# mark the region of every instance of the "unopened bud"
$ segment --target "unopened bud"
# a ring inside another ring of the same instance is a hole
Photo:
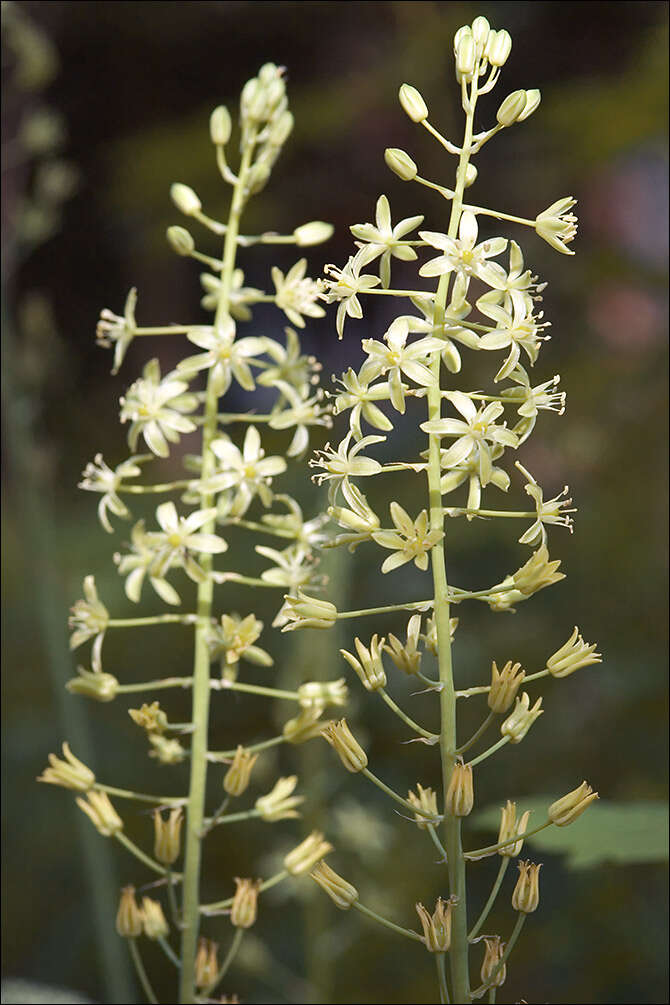
[[[175,252],[182,256],[189,256],[196,246],[193,238],[189,231],[180,226],[170,226],[167,231],[167,238],[170,245]]]
[[[65,686],[69,693],[81,695],[100,702],[108,702],[114,700],[118,692],[119,682],[113,675],[104,672],[88,671],[79,666],[78,670],[79,676],[68,681]]]
[[[474,72],[477,55],[476,46],[472,33],[469,29],[462,34],[459,40],[455,55],[456,67],[457,79],[465,78],[467,80],[471,78]]]
[[[425,120],[428,116],[428,110],[425,101],[419,91],[411,85],[404,83],[399,90],[399,98],[402,108],[406,113],[414,122],[419,123]]]
[[[478,58],[484,54],[490,33],[490,25],[487,19],[483,16],[477,16],[473,22],[471,28],[472,36],[475,42]]]
[[[173,183],[170,188],[170,196],[175,207],[186,215],[191,216],[197,213],[201,210],[201,201],[193,189],[186,185],[181,183]]]
[[[231,135],[232,125],[230,114],[225,106],[219,105],[212,113],[210,117],[210,136],[213,144],[221,146],[225,145],[228,141]]]
[[[492,664],[492,680],[487,701],[489,707],[495,714],[502,714],[510,708],[525,677],[525,672],[519,663],[507,662],[499,672],[495,660]]]
[[[415,905],[424,933],[423,940],[429,952],[442,953],[449,951],[451,940],[451,920],[452,904],[450,900],[445,902],[442,898],[438,898],[434,912],[432,916],[420,902]]]
[[[141,911],[135,900],[135,888],[131,885],[122,888],[116,919],[116,931],[122,938],[136,938],[142,934],[142,924],[143,920]]]
[[[534,864],[528,861],[518,862],[519,876],[512,897],[512,905],[514,910],[526,914],[533,913],[539,905],[539,872],[542,864]]]
[[[157,809],[153,812],[154,826],[154,856],[160,862],[166,865],[172,865],[179,856],[181,848],[180,834],[183,821],[183,811],[180,806],[170,810],[167,820],[164,820],[161,811]]]
[[[498,844],[503,846],[499,848],[499,854],[504,857],[516,857],[520,854],[523,844],[523,837],[513,843],[502,844],[519,834],[523,835],[526,831],[531,811],[525,811],[519,821],[516,817],[516,804],[509,799],[501,812],[501,822],[499,831]]]
[[[165,938],[169,933],[169,927],[160,903],[147,897],[143,897],[141,910],[144,934],[151,939],[156,939]]]
[[[350,730],[344,718],[338,722],[331,722],[323,729],[322,734],[324,738],[336,751],[346,769],[353,773],[361,771],[367,767],[368,761],[366,753],[356,740]]]
[[[518,116],[517,121],[523,121],[530,117],[540,104],[541,100],[541,93],[539,89],[526,90],[526,104],[522,113]]]
[[[253,755],[242,746],[238,745],[233,761],[223,779],[223,787],[227,794],[231,796],[239,796],[245,791],[248,786],[252,769],[259,755]]]
[[[482,983],[487,987],[498,987],[504,984],[506,977],[506,964],[500,965],[506,944],[502,943],[499,936],[491,938],[485,938],[485,955],[480,974]]]
[[[416,164],[406,152],[398,148],[386,148],[384,156],[386,165],[401,179],[407,181],[411,181],[416,177],[418,169]]]
[[[491,65],[497,67],[502,67],[507,60],[510,54],[512,45],[512,41],[511,37],[507,31],[503,29],[490,34],[485,53],[488,60]]]
[[[261,885],[261,880],[241,879],[235,876],[236,889],[230,915],[231,923],[238,928],[247,929],[253,926],[257,917],[257,902],[259,889]]]
[[[322,832],[314,831],[284,858],[284,867],[291,875],[298,876],[311,872],[315,865],[329,853],[334,847],[325,840]]]
[[[475,165],[469,162],[466,167],[465,176],[465,188],[470,187],[475,181],[478,175],[478,171]]]
[[[501,726],[501,734],[510,738],[510,742],[514,744],[521,742],[534,722],[544,711],[541,707],[542,701],[540,697],[531,709],[529,695],[524,691],[519,699],[517,696],[514,709]]]
[[[472,766],[470,764],[456,763],[453,769],[445,799],[445,813],[451,816],[463,817],[469,815],[473,807],[474,802]]]
[[[300,816],[295,808],[304,802],[304,797],[292,795],[298,781],[298,777],[295,775],[287,777],[279,778],[272,790],[264,796],[259,797],[255,803],[255,808],[259,813],[260,817],[267,822],[275,822],[283,819],[296,818]]]
[[[309,246],[318,244],[330,239],[334,231],[333,225],[322,221],[311,221],[296,228],[293,232],[293,236],[298,246]]]
[[[359,894],[356,888],[341,877],[322,860],[310,873],[310,877],[321,887],[340,910],[348,910],[358,899]]]
[[[87,799],[77,798],[77,804],[89,817],[100,834],[107,837],[115,835],[123,830],[123,822],[114,809],[105,792],[89,791],[87,795]]]
[[[496,116],[498,123],[504,127],[509,127],[517,121],[525,109],[527,100],[525,90],[517,90],[508,95],[501,104],[497,112]]]
[[[294,117],[288,110],[283,112],[273,124],[269,134],[268,141],[272,146],[281,147],[286,141],[292,132],[294,124]]]
[[[556,826],[566,826],[571,823],[581,815],[593,801],[599,798],[598,793],[593,791],[585,780],[580,786],[555,802],[548,808],[548,817]]]

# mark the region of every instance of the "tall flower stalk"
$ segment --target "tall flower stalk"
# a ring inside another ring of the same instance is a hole
[[[122,366],[129,345],[137,338],[170,336],[196,347],[167,375],[154,357],[121,398],[121,421],[127,424],[131,456],[112,467],[99,454],[85,469],[81,488],[99,495],[98,514],[104,530],[114,534],[117,520],[131,518],[131,503],[158,497],[154,526],[147,514],[133,523],[128,546],[114,555],[129,600],[137,604],[146,588],[172,610],[135,618],[114,616],[100,597],[92,574],[84,580],[84,597],[72,607],[72,649],[91,643],[90,670],[82,666],[67,690],[102,702],[147,692],[148,700],[128,713],[147,736],[149,752],[162,766],[191,761],[188,792],[170,795],[139,792],[102,783],[65,743],[62,758],[52,755],[40,780],[77,792],[77,803],[103,836],[114,838],[153,875],[161,900],[145,896],[139,904],[132,885],[122,891],[115,927],[127,941],[145,995],[151,1003],[158,1000],[142,958],[140,935],[157,942],[178,970],[179,1002],[207,1001],[225,978],[246,931],[255,923],[261,894],[286,878],[310,871],[332,848],[320,832],[314,832],[285,857],[284,868],[268,878],[236,878],[233,895],[205,898],[201,865],[204,840],[216,840],[217,828],[254,818],[263,826],[296,817],[304,800],[296,776],[279,778],[273,788],[242,809],[235,804],[248,790],[257,758],[278,744],[300,744],[318,735],[324,709],[347,701],[344,681],[307,681],[292,691],[243,678],[243,666],[265,670],[273,665],[271,653],[257,644],[264,626],[254,613],[237,614],[247,587],[280,591],[274,626],[286,625],[303,588],[320,589],[317,554],[324,517],[305,519],[297,501],[276,488],[290,461],[305,455],[310,427],[331,425],[330,410],[318,388],[318,362],[302,353],[295,328],[304,327],[306,318],[323,316],[317,283],[306,276],[306,259],[300,259],[287,274],[272,268],[273,293],[246,286],[237,260],[239,249],[259,244],[316,245],[331,236],[331,226],[315,220],[289,234],[242,235],[241,218],[250,198],[263,189],[292,127],[282,69],[268,63],[243,88],[240,105],[240,161],[236,172],[226,158],[233,125],[226,107],[217,107],[210,118],[210,133],[222,179],[233,188],[227,221],[204,214],[198,194],[182,182],[171,186],[172,201],[182,213],[224,240],[221,259],[198,250],[189,229],[170,226],[167,237],[175,252],[205,265],[203,306],[214,313],[210,324],[141,326],[136,320],[137,292],[131,289],[122,315],[103,309],[97,331],[99,344],[114,349],[114,373]],[[158,629],[176,624],[195,634],[192,671],[151,681],[122,681],[104,664],[104,639],[110,631]],[[210,749],[209,736],[217,694],[229,690],[295,707],[280,734],[222,751]],[[262,335],[238,337],[238,324],[251,318],[253,304],[275,303],[295,327],[285,329],[285,341]],[[185,456],[186,477],[152,484],[142,480],[149,461],[165,459],[184,436],[198,437],[195,455]],[[258,577],[224,566],[229,534],[236,531],[259,538],[255,550],[269,565]],[[117,801],[129,800],[153,806],[153,849],[148,851],[127,837]],[[258,386],[275,393],[269,412],[222,411],[222,402],[231,386],[252,395]],[[173,688],[190,696],[191,708],[184,721],[172,722],[154,695]],[[219,961],[217,943],[201,934],[202,921],[223,914],[229,917],[228,949]],[[290,434],[284,453],[268,457],[263,428]],[[216,808],[206,809],[207,775],[213,767],[224,790]],[[194,585],[195,601],[184,608],[175,581],[180,569]],[[222,612],[220,597],[231,584],[236,594],[234,611]]]
[[[532,507],[521,511],[482,507],[485,490],[508,491],[512,474],[502,466],[510,452],[519,450],[533,431],[539,411],[563,412],[565,401],[557,377],[533,387],[530,373],[548,337],[539,304],[542,286],[526,267],[519,243],[502,236],[479,238],[479,225],[489,217],[531,229],[561,253],[568,254],[576,231],[572,197],[563,198],[531,220],[466,202],[465,193],[478,177],[473,158],[496,134],[529,117],[541,103],[539,90],[516,90],[499,105],[494,126],[476,134],[474,125],[479,98],[493,90],[512,47],[508,32],[492,30],[483,16],[457,31],[454,41],[455,68],[465,120],[461,143],[450,142],[431,123],[426,102],[415,88],[404,83],[398,95],[404,111],[458,161],[450,187],[422,177],[413,158],[402,149],[386,149],[386,164],[401,180],[412,181],[439,193],[450,206],[447,232],[420,229],[425,219],[421,214],[393,225],[389,199],[379,196],[375,222],[352,226],[357,249],[343,268],[328,266],[322,292],[327,303],[338,303],[336,327],[341,339],[348,318],[362,318],[367,297],[388,296],[410,300],[410,313],[398,314],[381,339],[363,338],[364,365],[342,375],[334,412],[349,413],[350,425],[339,448],[322,450],[313,461],[317,480],[330,483],[330,516],[345,531],[330,541],[330,546],[373,544],[384,550],[383,575],[411,563],[431,574],[432,589],[419,600],[407,598],[394,605],[339,613],[330,620],[410,612],[405,641],[393,635],[354,640],[355,652],[342,652],[368,692],[377,693],[421,743],[440,747],[441,795],[419,783],[406,800],[375,775],[345,719],[323,731],[347,770],[363,774],[393,800],[413,811],[415,822],[439,850],[446,873],[434,912],[417,903],[422,935],[364,908],[338,875],[313,874],[339,907],[354,907],[395,931],[422,942],[436,958],[440,1002],[466,1003],[487,993],[491,1002],[505,978],[507,961],[526,918],[539,904],[539,865],[523,862],[511,903],[517,919],[509,938],[479,935],[501,887],[510,859],[520,854],[524,838],[547,826],[571,823],[597,796],[586,783],[549,807],[546,821],[528,831],[528,813],[517,821],[515,804],[508,802],[502,812],[499,841],[488,848],[463,850],[462,826],[475,804],[477,766],[509,743],[520,743],[544,709],[520,687],[548,676],[563,676],[601,659],[594,646],[584,643],[577,631],[537,672],[528,674],[519,663],[492,664],[490,682],[461,690],[451,651],[457,624],[452,608],[469,600],[486,604],[495,612],[508,611],[540,590],[565,578],[547,552],[547,525],[571,526],[570,501],[562,495],[548,501],[534,477],[517,461]],[[531,524],[518,539],[534,551],[518,570],[491,587],[467,591],[448,581],[447,546],[456,518],[521,519]],[[426,507],[417,515],[390,501],[391,526],[385,526],[362,491],[363,480],[401,472],[427,479]],[[386,655],[400,672],[418,677],[439,697],[439,727],[431,731],[417,722],[387,694]],[[404,415],[410,399],[425,400],[426,418],[419,425],[428,438],[421,457],[382,463],[369,454]],[[467,864],[491,854],[501,857],[500,871],[477,921],[468,913]],[[494,354],[496,371],[487,393],[458,386],[465,350]],[[458,734],[457,701],[472,695],[484,696],[488,706],[474,735],[465,741]],[[415,261],[426,254],[418,276],[438,281],[434,288],[393,288],[392,260]],[[479,986],[473,987],[470,956],[481,939],[487,944]],[[319,627],[306,609],[294,611],[290,628]],[[454,507],[449,497],[467,485],[467,504]],[[500,737],[483,748],[485,734],[497,720]],[[438,677],[427,676],[423,666],[433,655]],[[507,252],[509,266],[499,260]]]

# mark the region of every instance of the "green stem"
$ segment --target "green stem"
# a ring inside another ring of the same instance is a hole
[[[252,809],[247,811],[241,811],[237,813],[225,815],[216,815],[210,819],[206,819],[207,826],[206,833],[213,827],[223,824],[237,822],[254,818],[260,816],[260,811],[256,809]]]
[[[138,327],[133,330],[133,337],[150,336],[155,336],[173,334],[187,334],[190,329],[188,326],[176,326],[142,327]]]
[[[495,219],[508,221],[517,223],[531,227],[535,230],[536,221],[497,211],[481,207],[468,205],[464,205],[463,209],[478,215],[484,215],[494,217]]]
[[[158,937],[157,941],[165,954],[171,961],[178,970],[181,966],[180,961],[175,953],[170,946],[165,937]]]
[[[216,686],[220,691],[233,690],[245,693],[253,694],[280,699],[296,701],[300,701],[300,695],[296,692],[237,682],[223,680],[219,682],[212,681],[212,687]]]
[[[212,576],[212,556],[204,554],[201,561],[205,576],[198,588],[197,610],[198,616],[194,644],[192,718],[194,728],[191,743],[189,798],[186,824],[183,891],[180,1001],[185,1005],[195,1005],[194,970],[200,919],[200,881],[205,794],[206,786],[210,689],[210,665],[207,636],[210,625],[214,582]],[[215,328],[221,326],[228,314],[232,287],[240,219],[246,196],[246,182],[255,145],[255,133],[251,134],[242,154],[239,175],[234,188],[224,245],[219,298],[214,320]],[[201,478],[206,479],[214,473],[216,460],[210,446],[217,434],[218,395],[210,372],[207,385],[202,432],[202,455]],[[202,496],[202,509],[213,506],[214,499],[211,494]],[[202,533],[213,533],[216,524],[214,518],[202,527]]]
[[[149,980],[138,949],[135,938],[128,938],[129,949],[138,977],[148,1001],[153,1005],[158,1005],[158,1000]]]
[[[395,924],[359,902],[355,901],[352,906],[359,911],[385,927],[397,933],[416,941],[423,942],[422,938],[418,933]]]
[[[181,916],[176,897],[174,877],[170,866],[167,867],[167,891],[168,901],[173,922],[179,928],[181,928]]]
[[[478,756],[469,762],[470,766],[474,767],[475,766],[494,754],[505,745],[510,742],[510,736],[504,736],[504,737]]]
[[[445,953],[435,953],[441,1005],[449,1005],[449,996],[446,977],[445,960]]]
[[[337,620],[355,618],[398,611],[410,611],[412,610],[425,611],[433,606],[433,602],[431,598],[430,600],[403,603],[374,608],[343,612],[337,612]]]
[[[121,831],[114,835],[117,840],[132,854],[154,872],[164,875],[168,875],[168,869],[147,855],[130,839]],[[175,877],[181,878],[181,874],[175,873]]]
[[[438,736],[421,727],[398,706],[383,688],[378,688],[377,692],[392,711],[407,725],[414,731],[421,736],[434,742],[437,742]]]
[[[495,712],[490,712],[480,726],[465,744],[457,748],[456,753],[461,755],[473,746],[481,737],[495,718]]]
[[[119,685],[117,689],[117,693],[131,693],[165,689],[177,687],[188,688],[193,686],[193,677],[176,677],[174,678],[166,678],[152,681],[133,684]]]
[[[442,864],[446,864],[447,860],[447,854],[445,849],[440,840],[435,828],[432,824],[427,824],[426,828],[435,846],[438,850],[441,856]]]
[[[255,753],[283,743],[285,739],[282,733],[279,735],[271,738],[245,747],[245,750],[249,753]],[[234,757],[236,753],[236,749],[222,751],[209,751],[207,755],[208,760],[215,762],[224,762]]]
[[[553,824],[552,820],[547,820],[542,824],[531,830],[519,833],[504,841],[493,845],[467,852],[465,854],[466,859],[470,859],[474,860],[496,852],[503,848],[512,844],[521,839],[525,839],[538,833]]]
[[[503,856],[500,865],[497,876],[488,899],[477,921],[468,936],[469,941],[473,941],[479,932],[487,918],[494,904],[500,889],[505,874],[510,862],[510,856]]]
[[[407,800],[400,796],[392,789],[383,782],[367,768],[363,768],[361,773],[376,785],[382,791],[392,799],[407,809],[413,814],[416,814],[433,822],[437,819],[434,815],[424,811],[418,807],[414,806]]]
[[[203,915],[208,915],[221,913],[232,906],[233,900],[233,896],[224,900],[217,902],[201,905],[200,910]],[[260,885],[259,889],[259,893],[264,892],[276,885],[288,877],[289,873],[285,870],[282,871],[274,875]]]
[[[184,479],[178,481],[149,485],[122,485],[116,491],[122,494],[134,494],[157,493],[171,492],[183,488],[188,488],[193,485],[194,479]]]
[[[450,625],[450,594],[446,570],[446,536],[430,551],[434,588],[434,614],[437,632],[441,719],[440,742],[444,800],[446,796],[456,761],[456,701],[453,672]],[[461,846],[461,819],[445,813],[444,821],[450,893],[456,900],[452,914],[452,937],[449,957],[453,995],[456,1005],[470,1002],[467,927],[467,912],[465,862]],[[461,215],[477,94],[477,78],[475,74],[471,89],[471,99],[467,105],[464,137],[458,167],[448,230],[449,237],[456,238]],[[429,437],[429,457],[428,478],[431,530],[443,532],[445,516],[441,492],[440,438],[432,433]],[[428,420],[441,419],[441,353],[436,353],[431,364],[433,382],[427,390]],[[440,278],[435,301],[434,325],[443,325],[450,278],[447,274]]]
[[[296,535],[293,531],[273,527],[265,524],[238,518],[231,518],[223,522],[224,526],[241,527],[258,532],[292,540],[296,540]]]
[[[194,614],[165,614],[163,615],[151,616],[139,618],[123,619],[110,619],[107,623],[107,628],[114,627],[141,627],[160,624],[177,623],[188,625],[194,624],[198,616]]]
[[[158,805],[167,805],[178,806],[185,805],[186,801],[186,797],[166,796],[162,796],[142,793],[106,785],[96,782],[93,788],[98,791],[106,792],[107,794],[138,801],[154,803]]]
[[[523,913],[519,913],[512,934],[500,960],[489,976],[489,982],[482,985],[474,991],[472,997],[477,998],[482,997],[491,986],[491,984],[507,961],[513,949],[525,922],[527,915]]]

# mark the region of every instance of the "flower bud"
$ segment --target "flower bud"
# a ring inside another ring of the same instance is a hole
[[[512,897],[512,905],[514,910],[526,914],[533,913],[539,905],[539,872],[542,864],[534,864],[528,861],[518,862],[519,876]]]
[[[187,216],[193,216],[201,210],[201,201],[193,189],[186,185],[181,183],[173,183],[170,188],[170,196],[175,207]]]
[[[87,795],[87,799],[77,798],[76,803],[89,817],[98,831],[103,836],[112,836],[120,832],[123,828],[123,823],[114,808],[105,792],[89,791]]]
[[[167,238],[170,245],[175,252],[182,256],[189,256],[196,246],[193,238],[189,231],[180,226],[170,226],[167,230]]]
[[[517,117],[517,121],[520,122],[525,120],[532,115],[539,105],[541,101],[541,93],[539,89],[526,90],[526,103],[523,112]]]
[[[341,877],[322,860],[310,873],[310,877],[325,891],[337,907],[341,910],[348,910],[358,899],[359,895],[357,889]]]
[[[580,668],[603,661],[600,653],[595,652],[597,644],[587,645],[579,633],[579,629],[575,626],[573,633],[566,643],[547,660],[547,668],[552,676],[559,678],[568,676]]]
[[[424,933],[423,940],[429,952],[442,953],[449,951],[451,940],[451,920],[452,904],[450,900],[445,902],[442,898],[438,898],[434,912],[432,916],[420,902],[415,905]]]
[[[593,791],[590,785],[584,781],[580,786],[555,802],[548,808],[548,818],[557,826],[566,826],[571,823],[584,812],[593,801],[599,798],[598,793]]]
[[[529,695],[525,691],[520,698],[516,698],[514,710],[501,725],[501,735],[510,737],[510,743],[517,744],[523,739],[534,722],[545,711],[541,709],[542,699],[540,697],[531,709]]]
[[[416,177],[418,169],[416,164],[406,152],[398,148],[386,148],[384,156],[386,165],[400,178],[405,181],[411,181]]]
[[[284,858],[284,867],[291,875],[298,876],[311,872],[315,865],[329,853],[334,847],[325,840],[322,832],[314,831]]]
[[[333,626],[337,618],[337,609],[332,603],[308,596],[299,589],[297,598],[290,596],[285,596],[284,614],[294,623],[285,625],[282,631],[287,631],[308,628],[328,629]]]
[[[118,692],[119,682],[113,675],[100,671],[88,671],[83,668],[78,667],[79,676],[68,681],[65,686],[69,693],[81,695],[100,702],[108,702],[114,700]]]
[[[142,934],[143,917],[135,898],[135,887],[130,885],[122,888],[116,919],[116,931],[122,938],[136,938]]]
[[[475,181],[478,175],[478,171],[475,165],[469,162],[466,167],[465,178],[465,188],[470,187]]]
[[[382,649],[385,639],[379,640],[376,633],[371,639],[369,648],[365,647],[359,639],[355,638],[354,642],[358,655],[358,659],[348,652],[341,648],[340,653],[354,670],[366,689],[371,692],[386,686],[387,680],[382,661]]]
[[[273,124],[268,139],[268,143],[273,146],[280,147],[284,144],[292,132],[294,124],[294,118],[291,112],[287,110],[282,113]]]
[[[437,819],[438,815],[437,802],[437,798],[436,794],[432,788],[423,788],[420,783],[417,783],[417,793],[411,790],[408,793],[408,801],[422,812],[415,814],[414,820],[417,826],[421,829],[425,830],[431,822],[426,816],[428,813]]]
[[[319,244],[329,239],[332,235],[334,231],[333,225],[322,221],[311,221],[296,228],[293,232],[293,236],[298,246],[309,246]]]
[[[511,37],[507,31],[503,29],[490,34],[486,49],[486,56],[490,64],[495,67],[502,67],[507,60],[510,54],[512,45],[512,41]]]
[[[455,55],[457,79],[465,78],[467,80],[471,79],[474,71],[477,55],[475,42],[470,29],[464,31],[459,40]]]
[[[62,749],[65,760],[59,758],[54,754],[48,755],[49,765],[37,779],[37,781],[61,786],[74,791],[87,792],[95,783],[95,775],[87,766],[73,755],[67,742],[62,743]]]
[[[271,174],[271,165],[264,161],[259,160],[251,168],[248,175],[248,189],[251,194],[258,194],[266,186]]]
[[[236,889],[230,915],[231,924],[238,928],[247,929],[253,926],[257,917],[257,902],[259,889],[261,885],[261,880],[241,879],[235,876]]]
[[[267,822],[274,822],[284,819],[300,817],[295,808],[304,802],[304,797],[292,795],[298,781],[298,776],[292,776],[279,778],[272,790],[264,796],[259,797],[254,804],[261,818]]]
[[[473,22],[471,28],[472,36],[476,46],[478,58],[481,58],[485,51],[490,33],[490,25],[487,19],[483,16],[477,16]]]
[[[219,105],[212,113],[210,117],[210,135],[212,143],[218,146],[222,146],[227,143],[231,135],[232,125],[230,114],[225,106]]]
[[[180,833],[183,820],[183,811],[181,807],[177,807],[169,811],[168,819],[164,820],[161,812],[158,808],[153,812],[154,826],[154,857],[160,862],[166,865],[172,865],[179,856],[181,848]]]
[[[143,897],[141,910],[144,933],[148,938],[153,939],[165,938],[169,933],[169,927],[160,903],[147,897]]]
[[[499,935],[492,938],[485,938],[485,954],[480,974],[482,983],[487,987],[498,987],[504,984],[506,977],[506,964],[500,965],[505,946],[501,941]]]
[[[516,818],[516,804],[509,799],[501,812],[501,821],[498,839],[498,844],[505,842],[519,834],[525,834],[530,816],[530,811],[525,811],[518,822]],[[520,854],[523,844],[523,837],[511,844],[506,844],[498,850],[499,854],[504,857],[516,857]]]
[[[496,116],[498,123],[504,127],[509,127],[517,121],[524,110],[526,106],[526,91],[521,89],[513,92],[506,97],[498,109]]]
[[[284,725],[282,732],[283,738],[288,742],[297,745],[305,742],[320,735],[324,724],[319,720],[323,711],[323,707],[312,706],[303,709],[298,716],[287,721]]]
[[[302,708],[323,710],[328,705],[334,705],[341,706],[347,704],[348,690],[344,677],[335,681],[321,682],[308,682],[298,687],[299,702]]]
[[[253,755],[242,746],[238,745],[234,758],[223,780],[223,787],[226,793],[231,796],[238,796],[242,794],[248,786],[252,769],[259,755]]]
[[[497,714],[502,714],[510,708],[514,701],[518,690],[525,677],[525,672],[519,663],[507,662],[500,672],[493,660],[492,667],[492,680],[487,702],[490,709]]]
[[[214,984],[218,971],[218,965],[217,956],[218,944],[208,939],[201,937],[198,942],[198,948],[195,963],[195,971],[194,978],[196,986],[200,989],[208,989],[210,985]]]
[[[353,773],[361,771],[367,766],[368,762],[366,753],[353,736],[344,718],[338,722],[330,722],[322,731],[322,736],[336,751],[346,769]]]
[[[167,714],[161,709],[158,701],[155,701],[150,704],[145,703],[138,709],[129,709],[128,713],[134,722],[149,733],[160,733],[164,732],[168,725]]]
[[[428,110],[425,102],[419,91],[414,87],[405,83],[399,88],[399,98],[401,106],[406,113],[415,123],[419,123],[425,120],[428,116]]]
[[[451,816],[464,817],[470,814],[474,803],[472,765],[459,763],[455,763],[445,798],[445,813]]]

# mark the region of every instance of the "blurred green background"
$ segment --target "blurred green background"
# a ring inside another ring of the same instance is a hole
[[[167,195],[173,180],[193,185],[213,217],[227,210],[208,139],[207,116],[216,103],[233,104],[243,83],[268,59],[285,65],[296,128],[267,188],[251,205],[244,228],[287,231],[312,218],[332,221],[336,237],[308,254],[312,274],[352,253],[348,225],[372,219],[377,195],[387,192],[395,219],[424,212],[429,229],[445,227],[441,199],[391,176],[382,162],[385,146],[404,147],[420,163],[422,175],[449,184],[454,164],[399,109],[396,88],[405,80],[422,90],[437,126],[456,140],[462,129],[450,54],[453,31],[482,13],[513,36],[513,51],[494,96],[482,105],[482,127],[491,121],[499,100],[517,87],[540,87],[543,103],[532,119],[488,145],[479,158],[474,200],[529,217],[569,192],[580,200],[576,259],[559,256],[533,235],[520,237],[531,269],[549,282],[543,306],[554,327],[537,369],[543,379],[560,372],[569,400],[564,418],[544,414],[520,456],[552,497],[568,482],[578,509],[574,536],[552,534],[552,557],[561,557],[570,578],[508,616],[463,608],[456,647],[460,687],[486,678],[491,658],[536,667],[579,625],[586,639],[598,642],[605,662],[546,688],[546,713],[527,740],[480,771],[477,794],[480,808],[539,794],[555,798],[587,778],[609,803],[637,803],[644,811],[635,864],[613,862],[611,847],[586,871],[564,854],[528,848],[543,860],[542,903],[514,953],[503,1001],[666,1002],[666,867],[650,847],[653,811],[666,796],[667,202],[667,3],[423,3],[392,3],[3,3],[3,153],[4,559],[4,975],[75,988],[101,1003],[136,1000],[112,922],[119,885],[147,878],[122,851],[98,839],[64,793],[34,784],[48,756],[68,736],[105,782],[153,791],[182,783],[152,761],[122,702],[95,707],[64,695],[62,685],[78,662],[67,654],[66,614],[90,571],[116,617],[131,614],[111,558],[126,530],[109,539],[97,524],[94,497],[75,490],[80,471],[98,450],[114,465],[126,455],[116,401],[148,356],[145,346],[132,346],[119,378],[110,378],[111,357],[93,343],[99,309],[120,311],[130,285],[138,286],[140,323],[203,321],[197,269],[167,249],[165,227],[179,221]],[[426,955],[352,914],[342,915],[306,881],[270,893],[227,989],[247,1002],[434,1002],[434,974]],[[314,805],[304,826],[321,825],[338,848],[331,864],[360,887],[362,901],[406,925],[415,925],[414,901],[432,903],[443,890],[428,842],[316,742],[262,762],[260,786],[296,769],[309,777],[329,809]],[[406,734],[352,679],[351,719],[377,773],[397,789],[436,783],[433,750],[400,744]],[[337,647],[352,647],[349,631],[281,636],[269,630],[277,598],[244,593],[220,602],[262,616],[281,682],[344,675]],[[208,899],[229,895],[230,875],[269,875],[276,856],[296,842],[300,828],[251,824],[213,838],[207,861]],[[450,561],[454,581],[467,586],[495,581],[519,564],[518,533],[478,521],[451,534]],[[128,680],[179,672],[190,660],[188,632],[167,630],[108,639],[105,667]],[[343,608],[422,595],[422,581],[414,570],[380,580],[375,553],[361,549],[356,555],[323,560]],[[338,344],[331,314],[308,328],[303,344],[323,361],[325,377],[361,360],[358,338],[383,333],[392,315],[379,297]],[[213,748],[272,734],[284,719],[255,699],[243,699],[213,727]],[[247,284],[264,286],[270,263],[289,268],[297,253],[257,250],[243,259]],[[324,496],[294,471],[282,484],[315,513]],[[411,683],[393,679],[389,690],[429,722],[431,698],[409,698]],[[152,830],[148,815],[123,806],[128,832],[146,845]],[[497,862],[473,869],[473,904],[483,903]],[[259,309],[245,332],[281,333],[279,313]],[[510,877],[491,924],[506,937],[511,927]],[[164,1001],[173,993],[173,975],[148,953]],[[403,618],[360,626],[360,634],[405,630]],[[176,361],[174,345],[154,342],[165,369]],[[415,456],[418,444],[398,434],[396,456]],[[226,946],[228,921],[218,918],[209,931]],[[483,826],[468,841],[487,844],[493,835]],[[88,884],[91,872],[104,877],[94,894]],[[230,563],[255,567],[235,549]],[[179,698],[163,703],[179,719]],[[397,498],[417,502],[402,485]]]

